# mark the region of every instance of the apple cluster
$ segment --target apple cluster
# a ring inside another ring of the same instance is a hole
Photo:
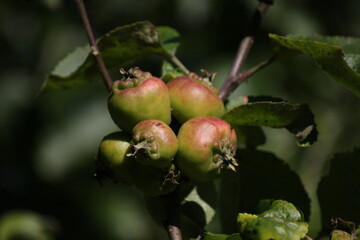
[[[112,181],[134,186],[146,195],[155,196],[166,194],[176,189],[179,183],[185,179],[189,179],[194,182],[202,182],[209,181],[219,176],[222,170],[228,168],[235,170],[237,163],[234,159],[237,141],[234,129],[226,122],[220,118],[224,113],[224,105],[221,99],[217,96],[218,91],[206,78],[202,78],[193,73],[188,75],[175,78],[166,83],[159,78],[153,76],[148,72],[143,72],[138,68],[134,68],[127,71],[121,70],[122,78],[113,83],[111,94],[108,100],[108,109],[111,117],[115,123],[121,130],[110,134],[104,137],[100,144],[97,157],[97,177],[108,177]]]

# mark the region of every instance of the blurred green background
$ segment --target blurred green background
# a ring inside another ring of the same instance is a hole
[[[15,212],[26,215],[31,225],[38,221],[46,223],[46,235],[49,230],[56,232],[43,239],[73,239],[134,240],[167,239],[166,234],[161,227],[152,222],[146,210],[141,194],[134,189],[106,183],[102,188],[92,177],[95,167],[94,160],[98,144],[104,135],[117,130],[106,109],[107,92],[100,81],[81,88],[47,94],[36,98],[45,75],[51,71],[58,61],[75,48],[87,42],[86,36],[73,1],[55,0],[12,1],[2,0],[0,4],[0,110],[0,139],[1,143],[0,172],[0,220]],[[328,161],[335,152],[350,150],[360,143],[360,100],[332,80],[316,67],[311,59],[304,56],[296,56],[273,64],[260,72],[243,84],[230,98],[248,95],[270,95],[296,102],[307,102],[315,114],[320,134],[318,142],[309,148],[297,148],[294,137],[285,130],[266,129],[268,143],[260,148],[272,151],[298,172],[313,201],[310,233],[313,237],[319,229],[319,213],[316,196],[316,186],[327,166]],[[85,2],[97,38],[117,26],[148,19],[156,25],[168,25],[178,30],[182,36],[178,56],[189,69],[198,73],[201,67],[211,72],[219,72],[214,84],[220,87],[228,72],[240,41],[246,31],[250,18],[257,4],[257,0],[106,0],[100,1],[90,0]],[[270,57],[273,53],[266,33],[287,34],[311,34],[360,36],[360,0],[331,1],[327,0],[278,0],[268,13],[258,34],[245,67],[250,67]],[[148,57],[135,64],[160,76],[161,59],[157,57]],[[215,232],[220,230],[215,220],[209,230]],[[32,214],[40,214],[41,221],[36,219]]]

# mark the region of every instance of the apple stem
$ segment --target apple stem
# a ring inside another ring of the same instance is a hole
[[[174,55],[172,56],[171,57],[171,61],[185,73],[186,75],[190,73],[190,72],[180,60]]]
[[[112,82],[113,82],[104,62],[104,61],[96,43],[96,42],[90,23],[85,6],[83,0],[74,0],[77,5],[79,12],[80,16],[81,16],[88,38],[91,50],[91,54],[93,57],[99,68],[104,83],[109,93],[111,90]]]

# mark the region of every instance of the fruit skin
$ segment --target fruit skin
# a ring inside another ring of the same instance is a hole
[[[127,156],[131,149],[130,138],[128,135],[123,132],[114,132],[104,137],[101,142],[99,146],[97,158],[96,162],[98,167],[97,170],[97,176],[101,178],[102,176],[110,179],[116,183],[122,183],[126,185],[132,185],[134,180],[133,177],[134,166],[136,161],[131,157]]]
[[[194,74],[190,76],[183,76],[172,79],[167,85],[169,90],[172,112],[173,116],[181,123],[183,123],[188,120],[195,117],[206,116],[221,117],[224,113],[224,105],[221,99],[217,96],[216,92],[216,88],[210,85],[210,82],[201,81],[199,77]]]
[[[118,80],[113,83],[112,92],[108,100],[108,110],[114,122],[124,131],[131,134],[132,128],[138,123],[145,120],[156,119],[163,121],[168,124],[171,122],[171,113],[169,93],[165,83],[161,79],[151,76],[151,74],[147,72],[143,72],[137,68],[129,70],[128,74],[121,80]]]
[[[178,135],[179,148],[175,160],[179,167],[181,172],[195,182],[203,182],[211,180],[220,175],[222,168],[228,168],[235,170],[234,166],[237,166],[237,162],[234,158],[236,152],[237,140],[235,131],[228,123],[221,119],[213,117],[197,117],[185,122],[180,129]]]
[[[177,152],[178,148],[178,142],[177,137],[170,127],[166,123],[159,120],[146,120],[137,124],[133,129],[132,148],[133,146],[135,159],[139,162],[146,165],[151,165],[155,167],[162,168],[169,167],[171,164],[173,159]]]
[[[179,184],[180,174],[179,170],[173,165],[167,168],[159,168],[147,165],[144,165],[140,163],[136,163],[134,172],[135,178],[135,185],[137,189],[141,191],[144,195],[153,197],[167,194],[175,190]]]

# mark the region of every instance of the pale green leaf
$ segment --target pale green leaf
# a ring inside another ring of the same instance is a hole
[[[104,60],[106,67],[110,71],[127,66],[136,60],[147,55],[154,54],[169,58],[174,54],[178,45],[179,35],[177,31],[169,27],[161,27],[157,28],[151,23],[147,21],[143,21],[124,26],[118,27],[107,33],[97,41],[98,47]],[[78,48],[58,63],[52,72],[46,76],[45,81],[42,87],[42,91],[61,90],[81,86],[100,79],[101,77],[98,67],[90,53],[90,48],[86,44],[84,47]]]
[[[269,36],[273,44],[275,50],[279,58],[293,54],[301,53],[309,56],[314,59],[318,66],[322,69],[334,80],[352,92],[359,97],[360,93],[360,39],[352,37],[338,37],[316,36],[299,36],[297,35],[281,36],[274,34],[270,34]]]

